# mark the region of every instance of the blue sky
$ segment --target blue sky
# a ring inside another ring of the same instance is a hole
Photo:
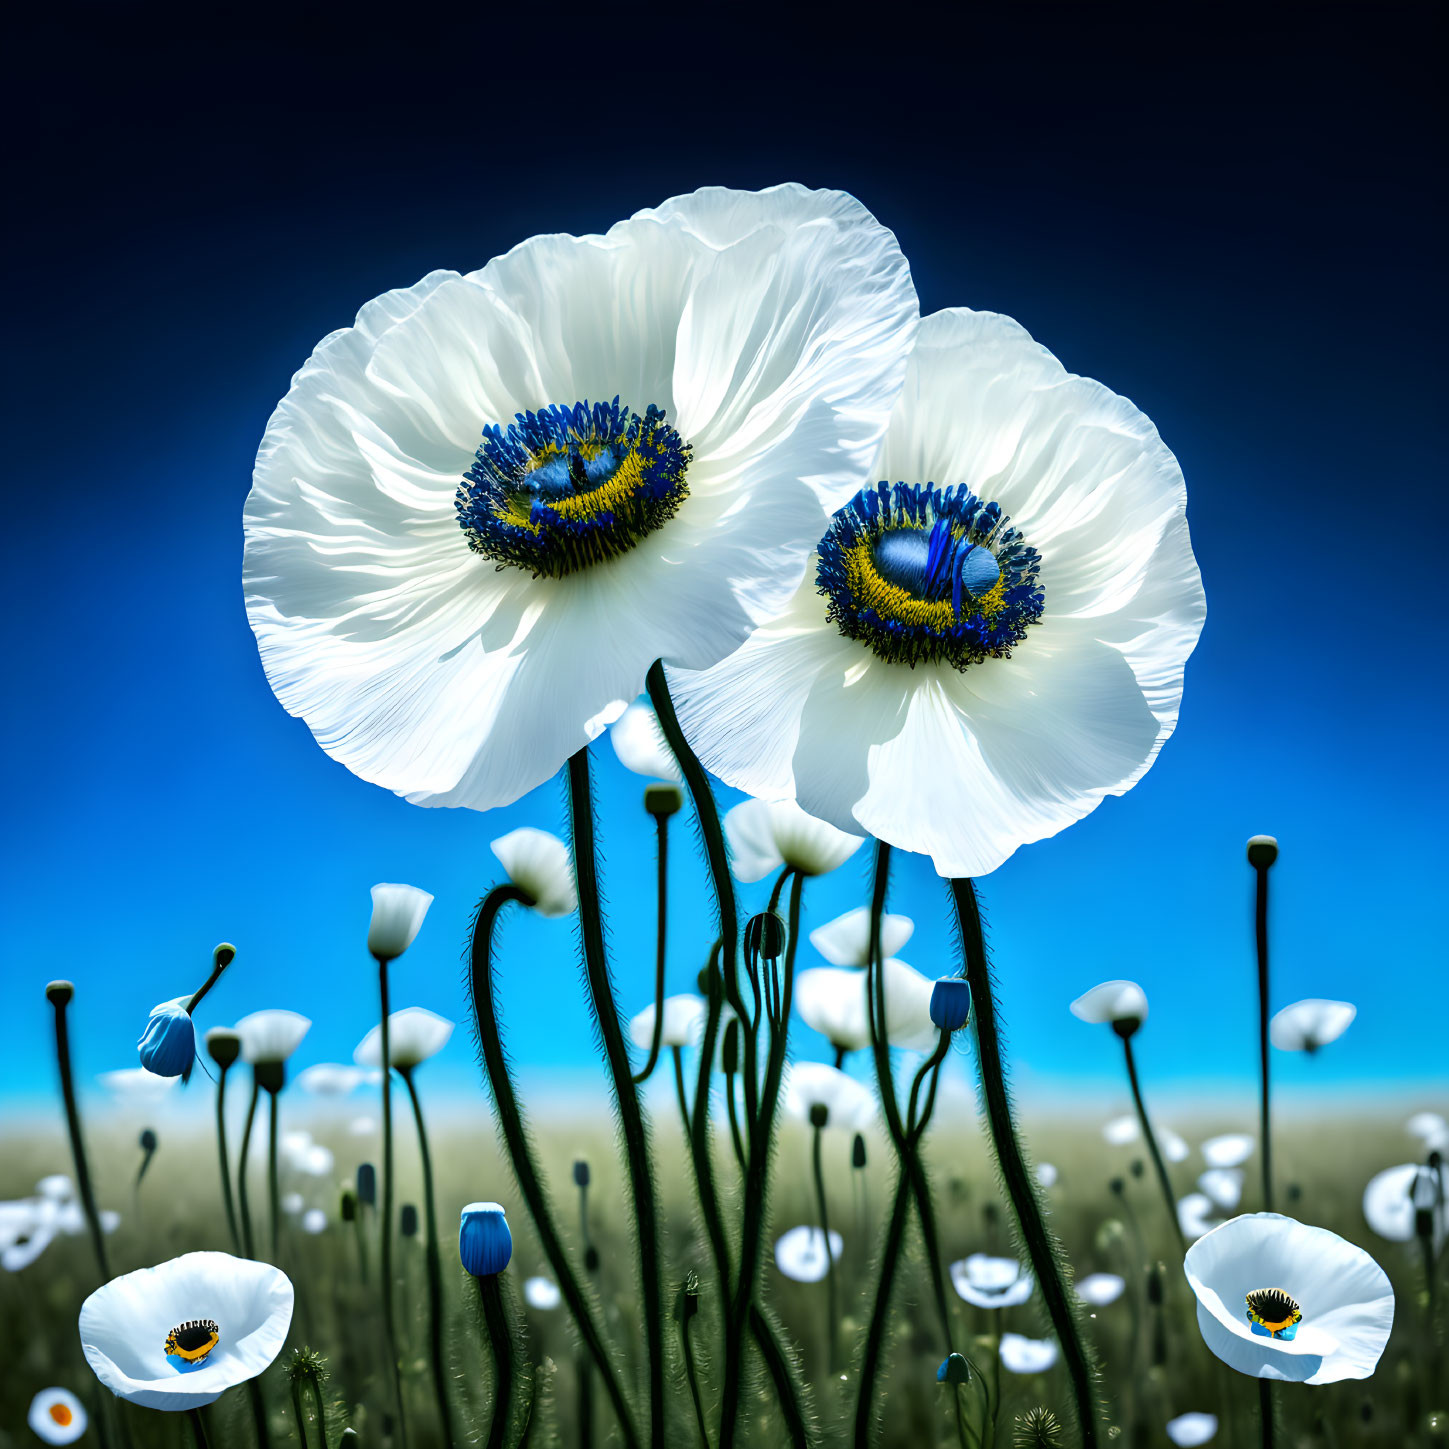
[[[266,417],[314,343],[374,295],[440,266],[468,270],[539,230],[589,231],[701,183],[757,187],[789,178],[852,190],[901,238],[925,311],[960,303],[1014,315],[1067,364],[1129,396],[1152,417],[1183,465],[1209,613],[1175,736],[1141,786],[1056,839],[1024,849],[983,884],[1013,1060],[1043,1090],[1118,1080],[1111,1037],[1068,1016],[1069,999],[1109,976],[1140,979],[1153,1007],[1138,1053],[1147,1083],[1197,1093],[1252,1085],[1255,1044],[1247,836],[1277,834],[1274,1004],[1317,995],[1356,1001],[1361,1015],[1344,1039],[1312,1061],[1278,1059],[1284,1082],[1364,1089],[1442,1080],[1449,987],[1443,967],[1443,572],[1432,552],[1444,534],[1441,219],[1422,178],[1434,170],[1415,11],[1403,11],[1364,45],[1332,15],[1276,23],[1249,57],[1209,33],[1188,60],[1171,30],[1134,30],[1084,69],[1074,20],[1038,37],[1035,88],[990,69],[953,91],[945,59],[920,59],[911,97],[887,107],[838,84],[799,94],[786,56],[760,61],[761,105],[742,105],[727,61],[699,77],[671,125],[624,107],[584,141],[559,116],[503,105],[484,128],[467,95],[380,88],[384,57],[349,53],[340,95],[327,46],[302,34],[295,54],[261,59],[246,40],[203,84],[137,47],[130,81],[99,65],[22,164],[31,230],[18,240],[16,320],[3,577],[9,703],[0,724],[10,768],[1,872],[8,926],[0,1003],[11,1037],[0,1062],[0,1101],[50,1100],[48,978],[70,976],[81,1074],[135,1064],[134,1043],[150,1004],[198,985],[217,939],[235,940],[239,958],[200,1014],[203,1026],[283,1005],[316,1019],[298,1062],[347,1058],[377,1009],[364,936],[373,881],[411,880],[438,896],[421,938],[396,971],[395,999],[463,1019],[459,956],[470,906],[497,875],[488,843],[516,825],[563,826],[559,785],[489,815],[411,807],[333,764],[270,695],[241,606],[241,508]],[[527,921],[504,938],[509,1047],[539,1082],[599,1081],[569,924]],[[596,749],[613,960],[621,1005],[643,1005],[652,967],[652,844],[640,783]],[[891,905],[919,922],[906,958],[931,975],[953,970],[944,893],[924,861],[902,864]],[[677,830],[669,986],[686,990],[708,944],[706,880]],[[866,853],[806,892],[810,925],[866,899]],[[434,1070],[438,1085],[474,1090],[471,1050],[461,1031]],[[549,148],[586,144],[631,164],[553,167]],[[992,20],[984,41],[1018,47],[1026,39]]]

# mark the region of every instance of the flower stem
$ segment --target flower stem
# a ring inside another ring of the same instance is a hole
[[[827,1203],[824,1181],[822,1157],[823,1126],[813,1126],[812,1160],[813,1175],[822,1240],[827,1258],[827,1315],[828,1369],[833,1372],[838,1362],[838,1286],[834,1255],[830,1242]]]
[[[394,1390],[398,1417],[398,1439],[406,1447],[406,1417],[396,1336],[394,1309],[394,1285],[392,1261],[392,1214],[394,1187],[393,1130],[391,1106],[390,1007],[389,995],[388,960],[379,958],[378,963],[381,1025],[383,1160],[382,1198],[379,1223],[380,1271],[385,1349]]]
[[[568,768],[570,817],[584,963],[592,1007],[599,1026],[621,1124],[632,1189],[649,1376],[650,1438],[654,1449],[663,1449],[666,1431],[661,1257],[654,1186],[646,1128],[623,1037],[607,962],[595,854],[593,806],[587,746],[570,757]]]
[[[202,1417],[199,1409],[194,1408],[187,1411],[197,1449],[209,1449],[209,1442]],[[304,1436],[302,1439],[303,1449],[306,1449],[306,1441]]]
[[[678,1103],[680,1108],[683,1129],[686,1142],[691,1141],[692,1121],[687,1098],[683,1072],[682,1055],[682,1048],[676,1045],[671,1048]]]
[[[691,1317],[681,1315],[680,1322],[681,1341],[687,1380],[695,1413],[696,1423],[700,1441],[705,1449],[710,1449],[710,1443],[699,1385],[693,1345],[690,1331]]]
[[[1262,1449],[1274,1449],[1275,1437],[1274,1412],[1275,1406],[1270,1381],[1264,1378],[1258,1378],[1261,1442]]]
[[[886,1334],[886,1323],[897,1263],[905,1234],[911,1190],[910,1179],[905,1165],[902,1161],[898,1166],[896,1189],[886,1233],[881,1249],[876,1296],[866,1336],[859,1374],[854,1431],[855,1449],[867,1449],[871,1441],[873,1424],[872,1409],[875,1386]]]
[[[514,1348],[498,1273],[477,1278],[492,1358],[494,1377],[493,1409],[487,1444],[489,1449],[502,1449],[506,1444],[513,1414]]]
[[[777,1326],[767,1309],[755,1301],[749,1308],[749,1328],[773,1382],[786,1430],[795,1449],[809,1449],[812,1437],[803,1406],[808,1400],[808,1390],[799,1379],[797,1365],[784,1349]]]
[[[319,1380],[314,1376],[309,1381],[322,1449],[327,1449],[328,1440],[324,1397],[321,1388]]]
[[[627,1401],[592,1314],[566,1256],[536,1164],[500,1034],[494,993],[493,934],[499,913],[508,902],[532,903],[531,898],[518,887],[507,883],[491,890],[478,906],[470,942],[470,990],[480,1051],[502,1134],[522,1196],[528,1208],[544,1252],[554,1272],[585,1347],[598,1368],[627,1446],[637,1446],[638,1438]]]
[[[293,1378],[290,1388],[290,1394],[298,1438],[303,1449],[308,1449],[308,1442],[305,1430],[305,1415],[302,1403],[301,1388],[301,1381]]]
[[[54,1008],[56,1056],[78,1190],[88,1225],[94,1251],[102,1278],[109,1281],[110,1274],[103,1234],[95,1201],[82,1132],[82,1127],[74,1084],[69,1037],[67,1009],[74,992],[71,982],[52,982],[45,991]]]
[[[1119,1033],[1122,1039],[1129,1082],[1141,1129],[1152,1159],[1166,1209],[1181,1252],[1186,1253],[1187,1245],[1178,1216],[1175,1196],[1167,1169],[1147,1111],[1140,1084],[1130,1035]]]
[[[657,904],[655,1014],[649,1054],[645,1066],[634,1078],[636,1083],[642,1083],[651,1075],[657,1063],[662,1043],[664,1008],[666,955],[668,815],[660,813],[655,815],[657,830]]]
[[[971,988],[982,1092],[996,1158],[1030,1261],[1057,1337],[1071,1383],[1083,1449],[1094,1449],[1098,1442],[1098,1414],[1093,1389],[1093,1366],[1085,1340],[1079,1330],[1066,1273],[1049,1228],[1017,1136],[998,1033],[996,1000],[974,885],[970,878],[950,880],[967,979]]]
[[[247,1177],[250,1143],[261,1089],[254,1071],[251,1095],[245,1120],[237,1177],[237,1189],[242,1243],[245,1256],[250,1259],[255,1256],[254,1238],[250,1213]]]
[[[1260,1121],[1262,1186],[1264,1210],[1274,1211],[1270,1113],[1269,970],[1268,921],[1268,864],[1256,865],[1255,926],[1259,1003],[1259,1044],[1261,1079]]]
[[[225,968],[223,964],[214,964],[213,970],[208,978],[188,1001],[185,1010],[188,1015],[193,1014],[196,1008],[216,983]]]
[[[232,1188],[226,1137],[225,1110],[225,1093],[227,1076],[231,1063],[219,1067],[217,1094],[216,1120],[222,1193],[233,1248],[238,1257],[243,1253]]]
[[[271,1224],[271,1257],[274,1264],[279,1260],[280,1206],[278,1160],[279,1116],[279,1092],[272,1090],[269,1095],[268,1189]]]
[[[433,1170],[429,1143],[413,1070],[399,1067],[399,1073],[409,1093],[416,1124],[424,1187],[425,1239],[425,1258],[429,1294],[430,1324],[430,1344],[444,1445],[451,1446],[454,1441],[453,1419],[448,1396],[448,1378],[444,1347],[443,1293],[440,1250],[438,1240]]]

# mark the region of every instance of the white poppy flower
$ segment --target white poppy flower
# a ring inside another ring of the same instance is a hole
[[[377,960],[390,961],[401,956],[415,940],[434,897],[429,893],[408,884],[382,883],[370,888],[373,906],[368,935],[368,950]]]
[[[707,1014],[707,1002],[696,994],[681,994],[664,998],[661,1045],[665,1047],[686,1046],[696,1042],[702,1032]],[[655,1005],[651,1003],[631,1019],[629,1026],[630,1036],[636,1046],[647,1049],[652,1045],[656,1013]]]
[[[1092,1306],[1105,1306],[1114,1302],[1122,1295],[1125,1287],[1125,1280],[1120,1276],[1109,1273],[1095,1273],[1086,1276],[1075,1284],[1077,1295],[1082,1302]]]
[[[1449,1148],[1449,1125],[1441,1114],[1429,1110],[1413,1114],[1406,1123],[1406,1130],[1409,1134],[1418,1138],[1424,1143],[1426,1149],[1443,1151]]]
[[[816,951],[830,964],[840,967],[867,967],[870,959],[871,910],[862,905],[809,932],[809,939]],[[914,930],[914,920],[904,915],[883,913],[881,920],[881,954],[886,958],[897,956],[910,939]]]
[[[36,1195],[57,1202],[63,1202],[73,1199],[75,1195],[75,1186],[70,1176],[63,1173],[45,1175],[36,1185]]]
[[[825,967],[803,970],[795,981],[794,1006],[803,1021],[838,1048],[849,1052],[870,1046],[870,997],[867,973],[860,969]],[[929,1008],[934,983],[900,960],[886,959],[883,970],[886,1036],[891,1045],[914,1051],[933,1051],[940,1033],[930,1019]]]
[[[293,1311],[293,1287],[286,1275],[271,1265],[216,1252],[194,1252],[113,1279],[84,1300],[78,1326],[86,1359],[102,1384],[119,1397],[146,1407],[176,1411],[202,1407],[215,1401],[226,1389],[255,1377],[271,1365],[285,1342]]]
[[[1210,1168],[1198,1177],[1198,1186],[1213,1202],[1217,1207],[1230,1211],[1236,1209],[1241,1200],[1245,1174],[1241,1168]]]
[[[996,868],[1020,845],[1054,835],[1142,777],[1177,723],[1184,665],[1200,634],[1206,606],[1189,540],[1182,473],[1148,418],[1099,384],[1070,374],[1010,318],[957,309],[926,317],[869,487],[838,511],[790,604],[718,666],[668,671],[682,726],[704,764],[729,784],[764,799],[792,799],[821,819],[932,857],[942,876],[976,876]]]
[[[0,1267],[9,1272],[19,1272],[35,1261],[47,1248],[55,1236],[58,1204],[49,1199],[31,1198],[0,1203]]]
[[[1043,1162],[1036,1165],[1035,1173],[1038,1184],[1042,1187],[1048,1189],[1055,1185],[1059,1177],[1058,1169],[1052,1164],[1047,1162]]]
[[[732,872],[741,882],[755,882],[787,865],[810,877],[826,874],[837,868],[865,842],[862,836],[847,833],[809,815],[792,802],[775,803],[755,798],[739,804],[726,813],[723,823],[728,844]]]
[[[1184,1161],[1190,1154],[1189,1144],[1182,1137],[1171,1129],[1159,1125],[1155,1130],[1158,1144],[1163,1156],[1168,1162],[1177,1163]]]
[[[953,1285],[961,1298],[977,1307],[996,1309],[1016,1306],[1028,1300],[1034,1289],[1034,1276],[1015,1259],[978,1253],[951,1264],[949,1270]]]
[[[818,1226],[799,1226],[786,1231],[777,1241],[775,1247],[775,1259],[778,1269],[784,1276],[797,1282],[810,1283],[822,1281],[827,1275],[831,1261],[839,1263],[844,1243],[841,1235],[832,1229],[828,1234],[830,1261],[827,1261],[826,1244]]]
[[[1201,1145],[1202,1157],[1210,1168],[1230,1168],[1239,1166],[1251,1156],[1256,1146],[1254,1137],[1248,1134],[1224,1134],[1205,1140]]]
[[[1168,1437],[1178,1449],[1194,1449],[1209,1442],[1217,1434],[1218,1422],[1217,1416],[1204,1412],[1189,1412],[1171,1419],[1165,1427]]]
[[[306,1204],[302,1194],[294,1191],[283,1195],[281,1202],[282,1210],[290,1216],[297,1216],[305,1210]]]
[[[28,1425],[39,1438],[52,1445],[63,1445],[75,1442],[86,1432],[88,1417],[85,1409],[77,1397],[66,1388],[52,1387],[40,1391],[32,1398],[27,1419]]]
[[[1356,1006],[1346,1002],[1317,999],[1308,999],[1288,1005],[1273,1016],[1268,1027],[1271,1043],[1280,1050],[1313,1052],[1341,1037],[1356,1016]]]
[[[672,783],[682,783],[682,774],[665,740],[662,729],[652,708],[637,702],[630,705],[610,727],[610,739],[618,759],[631,772],[655,780]]]
[[[296,1086],[316,1096],[330,1097],[348,1095],[362,1083],[364,1073],[355,1066],[335,1063],[318,1063],[306,1068],[297,1075]]]
[[[1387,1342],[1394,1319],[1394,1293],[1386,1274],[1366,1252],[1332,1233],[1274,1213],[1253,1213],[1231,1219],[1189,1246],[1183,1269],[1198,1300],[1198,1321],[1205,1343],[1215,1355],[1239,1372],[1261,1378],[1321,1384],[1371,1376]]]
[[[1113,1145],[1125,1145],[1138,1141],[1141,1134],[1140,1125],[1136,1116],[1130,1114],[1114,1118],[1103,1126],[1102,1135],[1107,1142]]]
[[[1187,1195],[1177,1202],[1178,1223],[1184,1237],[1190,1240],[1198,1239],[1221,1224],[1222,1220],[1217,1211],[1217,1205],[1205,1192],[1196,1192]]]
[[[1444,1242],[1449,1223],[1442,1184],[1436,1194],[1433,1170],[1416,1162],[1388,1168],[1376,1174],[1367,1184],[1362,1201],[1363,1215],[1370,1228],[1381,1237],[1396,1242],[1412,1242],[1417,1234],[1416,1188],[1432,1204],[1437,1200],[1437,1207],[1431,1207],[1431,1238],[1436,1250]],[[1427,1185],[1428,1192],[1423,1192],[1423,1185]]]
[[[523,1286],[524,1298],[529,1307],[542,1311],[550,1311],[559,1307],[562,1302],[561,1290],[553,1280],[543,1276],[535,1276],[525,1279]]]
[[[1010,1372],[1021,1375],[1045,1373],[1056,1364],[1060,1352],[1055,1341],[1048,1339],[1033,1339],[1008,1331],[1001,1336],[998,1352],[1002,1366]]]
[[[105,1088],[116,1096],[130,1101],[139,1106],[158,1100],[175,1087],[179,1077],[160,1077],[141,1067],[106,1072],[99,1074],[98,1079]]]
[[[413,1068],[437,1054],[449,1042],[456,1024],[425,1008],[408,1007],[389,1014],[389,1052],[392,1066],[404,1069]],[[354,1060],[360,1068],[380,1068],[382,1059],[381,1046],[381,1029],[380,1024],[370,1029],[354,1051]]]
[[[268,677],[285,709],[304,718],[323,748],[357,774],[420,803],[488,809],[510,803],[547,779],[636,696],[654,659],[699,669],[718,661],[789,598],[827,515],[863,484],[900,386],[918,318],[915,294],[897,242],[851,196],[787,185],[756,193],[709,188],[639,213],[602,236],[538,235],[465,277],[444,270],[366,304],[353,325],[323,339],[267,425],[246,507],[245,601]]]
[[[1144,991],[1137,983],[1125,980],[1115,980],[1101,983],[1070,1003],[1070,1012],[1081,1020],[1091,1023],[1113,1023],[1135,1019],[1139,1023],[1146,1020],[1148,1013],[1148,1002]]]
[[[812,1109],[823,1107],[827,1115],[824,1126],[859,1131],[875,1120],[878,1108],[875,1096],[867,1087],[845,1073],[827,1064],[807,1061],[791,1064],[785,1078],[783,1104],[786,1114],[797,1120],[811,1125]]]
[[[302,1227],[305,1232],[311,1235],[317,1235],[325,1231],[328,1225],[327,1213],[322,1208],[313,1208],[306,1211],[302,1219]]]
[[[544,917],[559,917],[569,915],[577,909],[577,896],[572,862],[568,847],[554,835],[532,827],[521,827],[492,842],[491,849],[502,865],[511,882],[529,895],[534,903],[532,908]]]
[[[276,1009],[253,1012],[236,1023],[234,1029],[242,1039],[242,1060],[250,1064],[284,1062],[296,1050],[312,1025],[311,1020],[291,1010]]]

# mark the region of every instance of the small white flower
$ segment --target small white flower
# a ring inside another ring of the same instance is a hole
[[[353,1119],[349,1125],[349,1132],[355,1136],[366,1136],[376,1132],[378,1124],[376,1119],[369,1116],[358,1116]]]
[[[1432,1203],[1437,1195],[1437,1207],[1431,1207],[1431,1238],[1436,1252],[1445,1239],[1449,1225],[1442,1180],[1436,1195],[1433,1170],[1416,1162],[1388,1168],[1378,1173],[1368,1182],[1363,1196],[1362,1209],[1365,1220],[1375,1233],[1392,1242],[1413,1242],[1417,1232],[1416,1188]],[[1421,1183],[1429,1188],[1427,1193],[1422,1192]]]
[[[370,888],[373,906],[368,935],[368,950],[376,959],[390,961],[401,956],[415,940],[434,897],[429,893],[408,884],[382,883]]]
[[[1438,1150],[1442,1152],[1449,1148],[1449,1125],[1441,1114],[1429,1110],[1413,1114],[1406,1123],[1406,1131],[1421,1140],[1427,1150]]]
[[[1189,1145],[1181,1136],[1168,1127],[1158,1126],[1156,1132],[1158,1143],[1163,1156],[1168,1162],[1177,1163],[1184,1161],[1190,1154]]]
[[[1205,1140],[1201,1146],[1202,1157],[1210,1168],[1231,1168],[1239,1166],[1251,1156],[1255,1148],[1255,1140],[1250,1134],[1224,1134]]]
[[[620,762],[633,773],[667,783],[682,783],[682,775],[665,739],[662,729],[652,708],[639,703],[630,705],[610,728],[611,743]]]
[[[1122,1295],[1125,1287],[1125,1280],[1120,1276],[1109,1273],[1095,1273],[1086,1276],[1076,1284],[1077,1295],[1082,1302],[1092,1306],[1105,1306],[1114,1302]]]
[[[298,1047],[312,1025],[311,1020],[293,1011],[282,1009],[256,1011],[236,1022],[234,1029],[242,1039],[242,1060],[251,1064],[285,1062]]]
[[[293,1311],[294,1293],[288,1277],[275,1267],[217,1252],[194,1252],[113,1279],[85,1299],[78,1321],[84,1356],[102,1384],[119,1397],[146,1407],[176,1411],[202,1407],[215,1401],[228,1388],[254,1378],[272,1364],[285,1342]],[[170,1334],[182,1325],[215,1324],[215,1347],[188,1368],[177,1368],[166,1352]]]
[[[1210,1168],[1198,1177],[1198,1186],[1218,1207],[1230,1211],[1236,1209],[1241,1200],[1245,1174],[1241,1168]]]
[[[31,1401],[27,1421],[32,1431],[45,1442],[54,1445],[63,1445],[75,1442],[86,1432],[88,1417],[79,1399],[66,1388],[52,1387],[39,1391]]]
[[[1275,1014],[1268,1025],[1271,1043],[1280,1050],[1313,1052],[1342,1036],[1356,1016],[1356,1006],[1346,1002],[1317,999],[1308,999],[1291,1004]]]
[[[998,1352],[1002,1366],[1010,1372],[1021,1375],[1044,1373],[1055,1365],[1059,1356],[1058,1345],[1051,1339],[1033,1339],[1008,1331],[1001,1336]]]
[[[1107,1122],[1102,1129],[1102,1135],[1107,1142],[1113,1145],[1126,1145],[1138,1141],[1141,1134],[1139,1120],[1133,1115],[1124,1115]]]
[[[75,1186],[69,1175],[62,1173],[46,1175],[36,1185],[36,1195],[57,1202],[67,1202],[75,1197]]]
[[[829,1065],[815,1062],[798,1062],[790,1067],[785,1080],[783,1105],[786,1114],[809,1125],[813,1107],[824,1107],[826,1114],[824,1126],[859,1131],[874,1121],[877,1113],[877,1100],[869,1089],[845,1073]]]
[[[1111,980],[1092,988],[1070,1004],[1071,1013],[1083,1021],[1091,1023],[1113,1023],[1135,1019],[1139,1022],[1145,1021],[1148,1015],[1148,1002],[1144,991],[1137,983],[1126,980]]]
[[[1014,1259],[978,1253],[951,1264],[949,1269],[953,1285],[961,1298],[977,1307],[994,1309],[1012,1307],[1025,1302],[1033,1293],[1034,1281],[1032,1274]]]
[[[796,1282],[809,1283],[823,1281],[827,1275],[830,1264],[827,1260],[825,1241],[818,1226],[799,1226],[786,1231],[777,1241],[775,1247],[775,1261],[780,1273]],[[828,1235],[830,1260],[839,1263],[844,1243],[841,1235],[832,1229]]]
[[[141,1106],[158,1100],[175,1087],[179,1079],[175,1077],[161,1077],[142,1068],[138,1067],[100,1073],[98,1079],[105,1088],[116,1096]]]
[[[325,1231],[328,1225],[327,1213],[322,1208],[311,1208],[305,1213],[302,1219],[302,1227],[305,1232],[311,1235],[317,1235]]]
[[[559,1307],[562,1302],[561,1290],[553,1280],[543,1276],[535,1276],[525,1279],[523,1286],[524,1298],[529,1307],[542,1311],[550,1311]]]
[[[454,1033],[455,1023],[425,1008],[408,1007],[389,1014],[389,1052],[392,1066],[406,1070],[415,1067],[440,1052]],[[379,1024],[370,1029],[354,1051],[354,1060],[360,1068],[381,1068],[381,1028]]]
[[[696,994],[681,994],[664,998],[661,1037],[661,1047],[681,1047],[693,1044],[699,1039],[707,1014],[707,1002]],[[647,1050],[652,1044],[656,1013],[656,1006],[652,1002],[630,1020],[629,1027],[630,1037],[636,1045]]]
[[[281,1203],[282,1210],[290,1216],[297,1216],[305,1210],[305,1200],[301,1193],[293,1191],[282,1196]]]
[[[577,896],[572,864],[568,848],[555,836],[532,827],[521,827],[492,842],[492,849],[513,884],[528,894],[533,902],[533,909],[545,917],[559,917],[569,915],[577,909]]]
[[[1201,1191],[1187,1195],[1178,1201],[1177,1208],[1179,1226],[1185,1238],[1194,1241],[1221,1224],[1222,1220],[1217,1214],[1213,1200]]]
[[[1059,1177],[1058,1169],[1052,1164],[1045,1161],[1036,1166],[1035,1174],[1038,1183],[1041,1187],[1049,1189],[1055,1185]]]
[[[870,1046],[870,995],[866,971],[851,968],[821,967],[800,972],[795,982],[794,1007],[805,1023],[828,1039],[834,1047],[850,1052]],[[883,972],[886,1036],[890,1045],[916,1051],[934,1050],[940,1034],[930,1018],[930,1002],[934,983],[897,958],[885,960]]]
[[[295,1082],[298,1087],[316,1096],[331,1097],[348,1095],[362,1083],[364,1073],[355,1066],[336,1063],[319,1063],[308,1067],[298,1074]]]
[[[825,875],[840,866],[864,844],[864,836],[849,834],[810,815],[793,802],[773,802],[753,798],[729,810],[723,823],[729,849],[731,868],[737,879],[746,883],[754,882],[787,865],[807,876]]]
[[[811,931],[809,939],[816,951],[829,963],[838,967],[865,967],[869,964],[871,916],[870,908],[858,907]],[[904,915],[883,913],[881,920],[881,953],[884,958],[896,957],[910,939],[914,930],[914,920]]]
[[[1386,1274],[1367,1253],[1334,1234],[1278,1214],[1258,1213],[1238,1216],[1203,1236],[1188,1249],[1183,1268],[1198,1301],[1198,1326],[1209,1349],[1232,1368],[1254,1377],[1319,1384],[1370,1377],[1388,1340],[1394,1317],[1394,1293]],[[1272,1289],[1273,1304],[1298,1305],[1286,1338],[1249,1317],[1249,1295]]]
[[[1209,1442],[1217,1434],[1218,1418],[1212,1414],[1201,1412],[1189,1412],[1174,1418],[1166,1424],[1166,1431],[1169,1438],[1178,1449],[1194,1449]]]

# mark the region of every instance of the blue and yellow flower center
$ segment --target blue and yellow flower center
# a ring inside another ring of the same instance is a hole
[[[866,643],[886,661],[910,664],[944,662],[961,669],[990,657],[1005,658],[1043,613],[1044,597],[1038,582],[1040,559],[994,502],[983,502],[965,488],[881,482],[875,489],[865,489],[835,515],[818,551],[817,585],[828,601],[827,615],[846,636]]]
[[[1277,1288],[1264,1288],[1246,1293],[1247,1315],[1253,1334],[1285,1340],[1293,1340],[1303,1315],[1297,1301],[1284,1291]]]
[[[213,1319],[197,1319],[183,1322],[171,1330],[166,1339],[164,1351],[169,1362],[181,1372],[197,1369],[219,1344],[219,1326]]]
[[[642,417],[615,398],[611,404],[581,402],[520,414],[504,429],[495,424],[484,427],[482,444],[455,497],[459,520],[470,547],[499,564],[526,569],[534,575],[558,578],[625,553],[671,518],[687,495],[686,475],[692,450],[652,404]]]

